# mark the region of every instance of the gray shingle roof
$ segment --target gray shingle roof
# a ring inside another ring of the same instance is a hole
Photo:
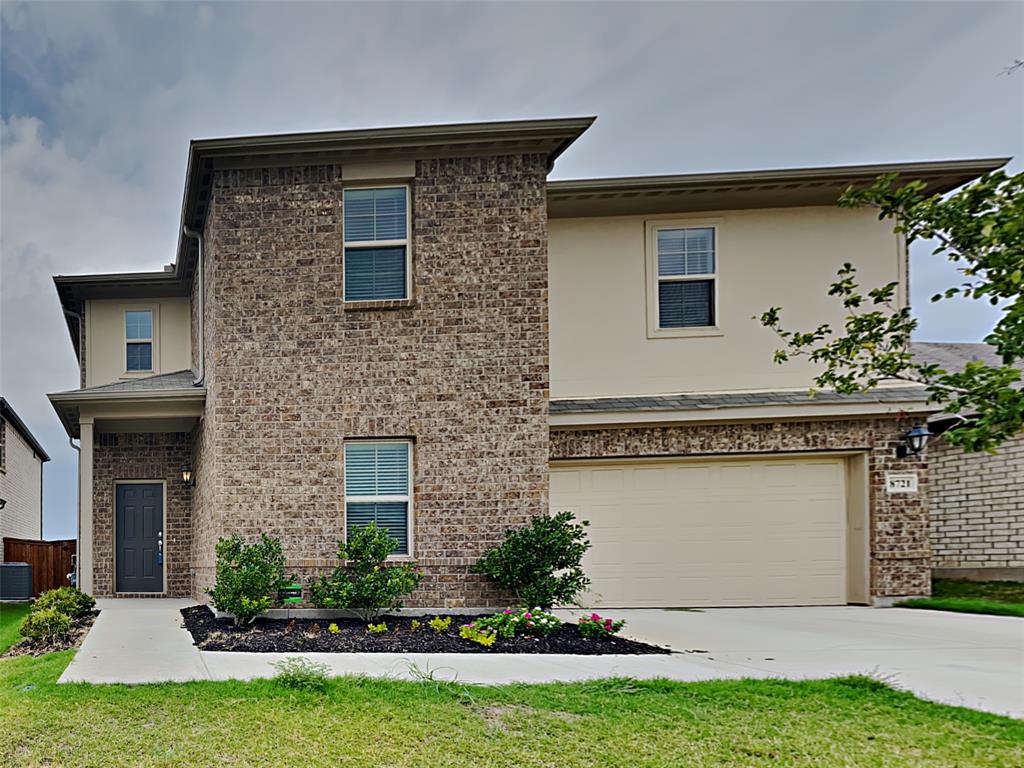
[[[77,394],[87,393],[116,392],[156,392],[168,390],[189,389],[193,387],[194,375],[192,371],[186,370],[94,386],[72,391]]]
[[[842,395],[831,392],[819,392],[812,398],[807,391],[781,391],[730,393],[715,394],[711,393],[629,397],[614,397],[587,399],[567,399],[551,400],[549,413],[558,414],[633,411],[667,411],[716,409],[730,407],[752,407],[768,405],[851,403],[896,403],[912,401],[924,402],[927,398],[923,387],[910,386],[877,388],[868,392]]]
[[[1001,365],[1001,360],[990,345],[982,343],[911,342],[911,350],[918,362],[926,364],[935,364],[950,372],[961,370],[967,362],[976,361],[981,361],[991,365]]]

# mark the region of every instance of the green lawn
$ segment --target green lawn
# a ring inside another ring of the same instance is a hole
[[[946,579],[934,579],[932,585],[932,597],[907,600],[899,603],[900,607],[917,608],[983,614],[1024,617],[1024,582],[1012,582],[1000,581],[980,582]]]
[[[0,605],[0,654],[20,639],[19,628],[23,617],[29,612],[30,604],[13,604],[5,603]]]
[[[863,678],[818,682],[746,681],[695,683],[608,681],[579,684],[482,688],[429,681],[413,683],[352,678],[332,681],[324,694],[286,691],[272,681],[124,686],[54,685],[73,652],[68,651],[36,658],[22,657],[0,661],[0,766],[261,766],[498,766],[631,766],[858,766],[1024,766],[1024,722],[926,702]]]

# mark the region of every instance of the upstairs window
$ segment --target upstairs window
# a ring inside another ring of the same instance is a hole
[[[715,290],[716,275],[715,227],[680,228],[676,227],[655,228],[657,327],[663,329],[714,327],[716,323]]]
[[[126,370],[130,372],[147,372],[153,370],[153,310],[130,310],[125,312],[126,366]]]
[[[398,542],[393,555],[410,555],[411,482],[411,443],[406,441],[371,442],[352,441],[344,444],[345,506],[345,523],[346,535],[350,535],[354,529],[373,523],[387,531],[390,536]]]
[[[344,264],[344,300],[350,302],[410,298],[410,269],[408,235],[409,223],[408,186],[345,189],[343,194]]]

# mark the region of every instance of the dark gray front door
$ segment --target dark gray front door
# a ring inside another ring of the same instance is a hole
[[[163,538],[163,490],[161,484],[135,483],[116,485],[116,519],[115,536],[116,592],[163,592],[162,542]]]

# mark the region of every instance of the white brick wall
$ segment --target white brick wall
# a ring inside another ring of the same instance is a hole
[[[18,432],[5,420],[0,420],[0,428],[4,429],[5,445],[5,462],[4,471],[0,471],[0,497],[7,500],[6,506],[0,512],[0,537],[40,539],[42,535],[41,520],[42,489],[41,484],[42,463]],[[2,545],[0,546],[0,563],[3,559]]]
[[[933,568],[950,568],[1024,567],[1024,434],[1002,445],[996,456],[983,453],[970,454],[941,440],[935,440],[928,447],[930,511]]]

